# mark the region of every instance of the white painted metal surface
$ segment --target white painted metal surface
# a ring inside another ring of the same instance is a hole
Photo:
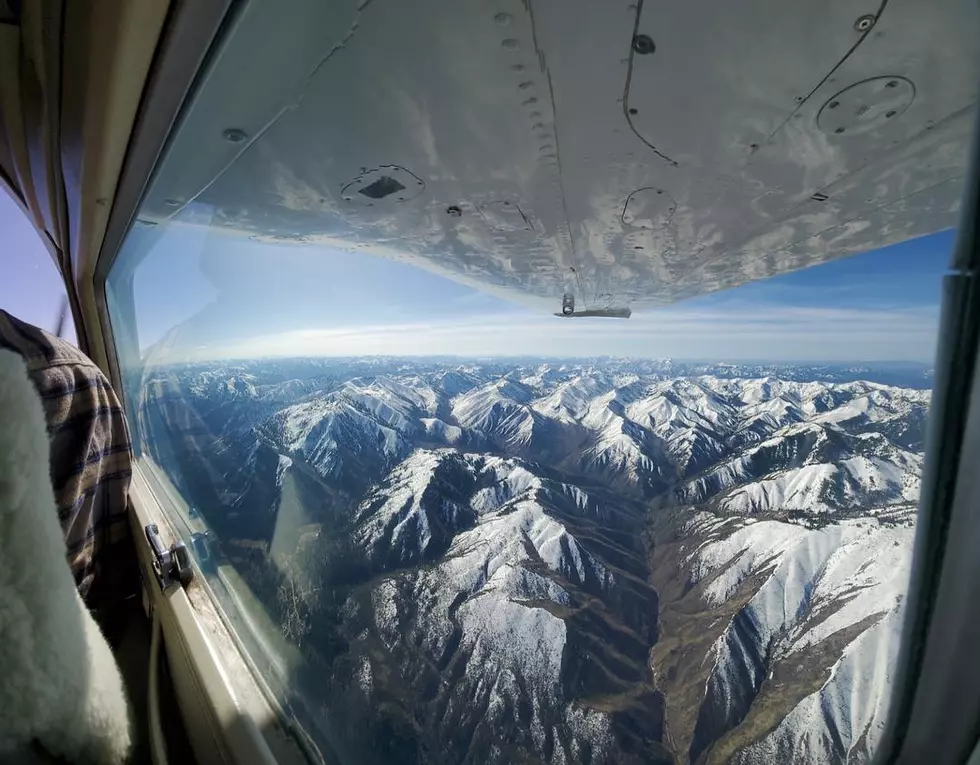
[[[207,223],[261,238],[310,242],[410,261],[485,289],[539,302],[553,313],[568,291],[582,310],[664,304],[946,228],[955,225],[978,74],[977,4],[960,0],[868,0],[711,2],[596,2],[592,0],[337,0],[253,0],[238,19],[187,114],[143,210],[143,221],[162,220],[195,202]]]

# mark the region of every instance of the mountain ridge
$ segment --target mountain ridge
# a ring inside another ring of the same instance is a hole
[[[343,760],[419,762],[768,762],[774,757],[821,763],[864,761],[875,746],[886,710],[890,671],[870,657],[895,651],[913,533],[928,392],[874,381],[794,380],[807,371],[739,378],[734,367],[713,367],[710,374],[669,377],[675,363],[447,363],[390,359],[342,363],[333,376],[320,361],[200,365],[156,370],[140,416],[154,434],[151,451],[220,536],[225,556],[293,636],[302,634],[305,669],[297,669],[296,693],[323,713],[306,720]],[[338,731],[368,723],[395,749],[345,741]],[[187,454],[201,454],[209,469],[203,472]]]

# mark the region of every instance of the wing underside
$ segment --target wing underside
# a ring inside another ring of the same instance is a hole
[[[297,0],[289,13],[274,3],[250,3],[203,81],[144,204],[141,220],[154,223],[176,216],[256,238],[321,245],[408,261],[485,289],[557,308],[564,294],[573,294],[580,310],[656,306],[955,226],[974,101],[976,8],[968,2],[892,0],[860,10],[848,0],[812,4],[751,0],[747,3],[598,3],[587,0],[420,0],[323,3]]]

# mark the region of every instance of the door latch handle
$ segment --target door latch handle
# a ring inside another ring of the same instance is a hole
[[[149,524],[143,529],[154,556],[153,566],[161,587],[165,589],[173,583],[179,583],[186,586],[193,579],[193,570],[189,553],[183,541],[175,541],[169,548],[165,547],[159,534],[159,530],[156,524]]]

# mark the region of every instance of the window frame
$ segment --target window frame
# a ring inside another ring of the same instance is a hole
[[[980,459],[980,270],[980,116],[975,116],[973,140],[966,173],[955,247],[950,262],[951,273],[944,280],[934,382],[911,575],[896,676],[886,728],[873,762],[877,765],[913,765],[927,761],[935,764],[980,762],[980,657],[974,648],[980,641],[980,623],[971,582],[980,582],[980,512],[980,476],[974,467]]]
[[[171,677],[187,733],[198,761],[254,765],[305,763],[317,758],[315,748],[296,730],[289,731],[275,697],[263,681],[228,621],[215,595],[199,570],[187,589],[175,584],[163,589],[155,577],[152,551],[143,531],[148,524],[156,524],[165,547],[181,540],[169,512],[161,505],[141,465],[134,464],[130,496],[130,525],[140,564],[146,609],[158,619]],[[172,7],[143,92],[91,283],[78,283],[78,298],[98,320],[98,326],[86,328],[101,342],[89,344],[125,406],[128,402],[118,355],[118,336],[113,332],[107,297],[107,278],[169,140],[179,122],[180,110],[193,92],[195,84],[222,33],[233,24],[243,3],[235,0],[183,0]],[[120,308],[131,313],[132,304]],[[138,444],[134,442],[134,456],[138,455]]]
[[[197,570],[194,578],[186,587],[174,582],[165,588],[158,587],[153,565],[153,556],[143,531],[148,524],[155,524],[166,547],[180,539],[171,521],[170,514],[160,503],[147,475],[139,466],[135,466],[130,497],[131,502],[130,525],[136,543],[145,596],[160,626],[174,687],[190,742],[199,761],[235,763],[239,765],[289,765],[309,762],[300,747],[305,741],[292,739],[283,725],[281,711],[274,702],[234,631],[229,628],[218,601],[203,575]]]

